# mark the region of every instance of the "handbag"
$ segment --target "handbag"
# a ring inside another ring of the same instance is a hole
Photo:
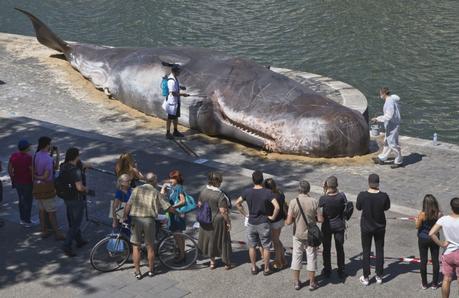
[[[56,195],[56,190],[55,188],[54,181],[49,181],[37,183],[37,182],[34,178],[32,192],[33,196],[37,199],[50,199],[55,197]],[[32,172],[35,176],[35,154],[33,160]]]
[[[193,211],[195,208],[196,210],[196,203],[193,197],[192,196],[185,193],[185,205],[179,208],[177,208],[177,211],[181,213],[187,213]]]
[[[107,242],[107,246],[106,247],[109,252],[114,253],[119,253],[124,251],[125,249],[124,245],[124,241],[122,241],[118,238],[112,238]]]
[[[34,181],[32,193],[35,198],[41,200],[54,198],[56,195],[56,191],[55,186],[53,181],[48,181],[50,182],[35,183]]]
[[[300,210],[303,219],[308,227],[308,237],[307,242],[308,240],[308,245],[312,247],[316,247],[320,246],[323,241],[323,235],[321,231],[318,226],[314,223],[315,224],[309,224],[307,220],[298,198],[296,198],[296,201]]]

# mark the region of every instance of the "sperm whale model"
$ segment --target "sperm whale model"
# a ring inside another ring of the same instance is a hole
[[[34,27],[38,41],[48,47],[63,53],[70,64],[98,88],[127,105],[150,115],[165,119],[167,116],[162,108],[162,104],[165,99],[161,94],[161,78],[171,70],[163,62],[179,64],[181,69],[180,82],[187,87],[187,92],[194,95],[181,100],[181,116],[178,121],[183,125],[202,132],[208,135],[224,137],[275,152],[304,155],[316,157],[336,157],[362,155],[368,153],[369,143],[369,131],[368,124],[362,115],[327,98],[289,78],[248,60],[229,56],[223,53],[207,49],[193,48],[120,48],[63,41],[42,22],[27,11],[17,9],[29,17]]]

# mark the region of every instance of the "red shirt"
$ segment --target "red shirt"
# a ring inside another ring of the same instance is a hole
[[[12,178],[14,184],[32,184],[32,176],[31,172],[32,162],[32,157],[30,154],[22,152],[14,152],[11,156],[9,161],[13,169],[14,176]]]

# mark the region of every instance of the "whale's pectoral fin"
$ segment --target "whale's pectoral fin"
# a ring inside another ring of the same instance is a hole
[[[66,54],[70,49],[69,45],[48,28],[45,24],[36,17],[30,13],[24,10],[18,8],[14,8],[17,10],[25,14],[31,20],[35,30],[37,39],[40,43],[46,46],[62,53]]]

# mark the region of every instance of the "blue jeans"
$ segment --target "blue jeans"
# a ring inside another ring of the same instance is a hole
[[[20,219],[25,222],[30,223],[31,217],[31,213],[33,198],[32,190],[33,188],[33,184],[16,184],[15,186],[19,199],[19,205],[18,203],[19,209]]]
[[[64,244],[64,248],[71,249],[74,239],[78,243],[82,242],[83,238],[82,237],[80,228],[83,218],[85,206],[85,200],[66,200],[65,202],[69,227]]]

